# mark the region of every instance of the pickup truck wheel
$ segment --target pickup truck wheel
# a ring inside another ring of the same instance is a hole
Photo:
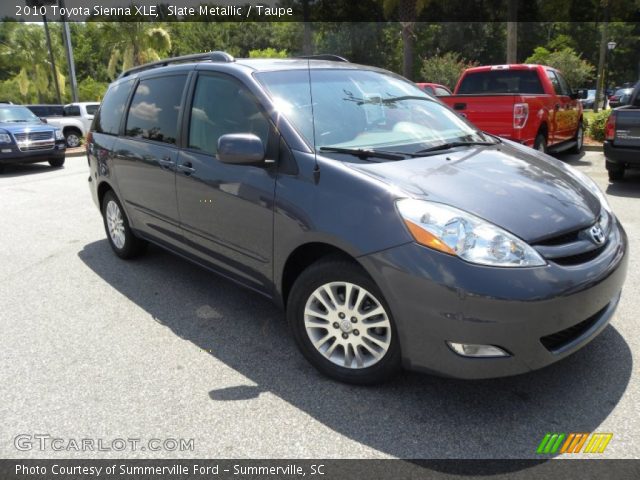
[[[72,148],[74,148],[80,146],[81,140],[81,133],[76,130],[69,130],[64,134],[67,147]]]
[[[622,180],[624,177],[625,171],[624,167],[607,167],[608,175],[609,180],[613,182]]]
[[[48,162],[52,168],[53,167],[58,168],[63,166],[65,162],[65,159],[63,158],[61,159],[53,159]]]
[[[320,371],[326,375],[340,381],[353,384],[373,384],[385,381],[400,369],[400,348],[391,312],[376,284],[357,264],[340,258],[319,261],[306,269],[297,279],[290,293],[287,304],[287,318],[296,343],[307,360]]]
[[[574,139],[576,143],[569,151],[571,153],[578,154],[582,151],[583,147],[584,137],[584,131],[582,121],[578,126],[578,128],[575,136]]]
[[[543,133],[539,133],[535,138],[533,148],[543,153],[547,153],[547,140],[544,134]]]
[[[102,206],[102,210],[104,225],[108,240],[114,252],[121,258],[126,259],[133,258],[141,254],[145,250],[147,243],[143,240],[136,237],[131,230],[126,215],[123,210],[121,204],[113,192],[109,191],[104,195]]]

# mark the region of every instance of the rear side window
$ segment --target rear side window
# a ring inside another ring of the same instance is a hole
[[[189,148],[193,148],[212,155],[217,154],[217,143],[220,136],[233,133],[252,133],[260,138],[266,146],[269,134],[269,122],[260,109],[257,100],[249,90],[236,80],[226,76],[200,75],[197,82],[191,110],[189,133]]]
[[[93,130],[96,132],[114,135],[118,135],[121,121],[126,106],[126,102],[130,93],[134,79],[119,83],[110,87],[106,94],[100,107],[94,119]]]
[[[90,105],[86,105],[85,108],[88,115],[95,115],[95,114],[98,109],[99,105],[97,104],[92,104]]]
[[[186,81],[186,75],[172,75],[174,76],[158,77],[140,81],[137,87],[128,113],[125,132],[127,136],[172,144],[176,144],[178,132],[178,117],[182,95]]]
[[[64,116],[80,116],[80,110],[79,106],[75,105],[71,105],[69,106],[65,106],[64,109]]]
[[[493,70],[491,71],[469,73],[464,76],[457,93],[463,94],[544,94],[543,88],[538,76],[537,70]]]
[[[40,106],[27,106],[28,109],[33,112],[36,116],[41,117],[45,117],[47,113],[45,108]]]
[[[562,95],[562,89],[559,81],[556,75],[553,71],[549,70],[546,71],[546,72],[549,79],[553,86],[554,90],[557,95]]]
[[[437,96],[448,96],[451,94],[445,89],[440,87],[436,87],[435,90],[436,97]]]

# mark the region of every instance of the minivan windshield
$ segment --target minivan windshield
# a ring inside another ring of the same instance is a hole
[[[411,154],[442,145],[493,141],[435,99],[426,94],[412,83],[385,73],[367,70],[343,69],[310,69],[264,72],[256,74],[259,81],[265,86],[279,114],[285,116],[306,140],[318,150],[329,151],[329,148],[374,150],[381,149]]]
[[[12,106],[8,107],[0,107],[0,122],[5,122],[9,123],[18,122],[40,122],[39,118],[35,115],[28,109],[26,107],[18,106]]]

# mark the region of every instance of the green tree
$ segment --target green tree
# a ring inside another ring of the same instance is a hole
[[[274,48],[268,48],[264,49],[260,49],[252,50],[248,53],[250,58],[287,58],[288,54],[286,50],[277,50]]]
[[[387,18],[391,17],[393,12],[397,11],[397,16],[400,22],[403,50],[403,59],[402,72],[405,77],[410,79],[414,79],[414,57],[415,35],[414,29],[419,15],[429,2],[429,0],[382,0],[384,13]]]
[[[470,62],[461,57],[459,53],[453,52],[447,52],[442,55],[437,55],[424,60],[423,59],[421,73],[422,79],[427,82],[438,83],[446,86],[453,90],[462,72],[466,69],[477,65],[477,62]]]
[[[587,81],[592,79],[595,69],[593,65],[580,57],[572,48],[566,47],[561,50],[551,52],[544,47],[537,47],[531,56],[526,59],[525,63],[548,65],[561,71],[566,80],[572,88],[578,88],[584,85]]]

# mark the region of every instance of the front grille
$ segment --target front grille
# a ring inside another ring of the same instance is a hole
[[[14,134],[14,137],[21,151],[45,150],[54,149],[55,144],[53,131],[40,131],[38,132],[23,132]]]
[[[546,349],[552,352],[557,351],[581,336],[595,324],[600,318],[609,305],[607,305],[595,314],[583,321],[566,329],[554,333],[540,338],[541,342]]]
[[[553,246],[560,245],[577,241],[579,239],[579,235],[582,230],[576,230],[574,231],[560,235],[537,242],[538,245],[547,246]]]
[[[574,255],[552,259],[552,261],[560,265],[566,266],[570,266],[577,265],[588,262],[596,258],[604,249],[603,247],[597,249]]]

